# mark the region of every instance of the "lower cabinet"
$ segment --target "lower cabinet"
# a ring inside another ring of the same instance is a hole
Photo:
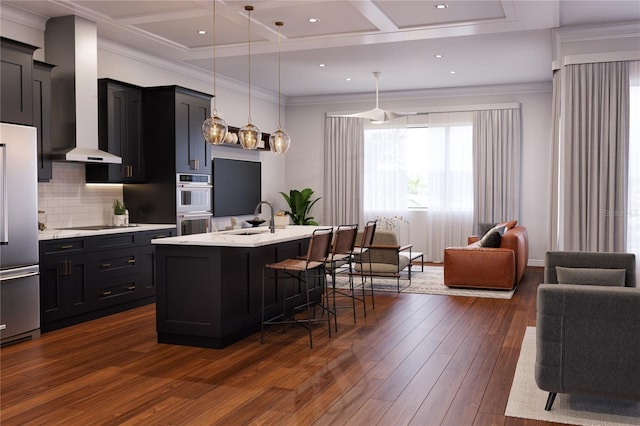
[[[40,296],[41,324],[49,323],[84,313],[92,309],[92,301],[90,283],[91,253],[80,253],[78,254],[56,254],[43,257],[40,263]]]
[[[155,247],[150,243],[151,239],[171,236],[175,236],[175,228],[166,230],[131,232],[79,238],[74,238],[40,241],[40,263],[41,331],[46,332],[100,317],[155,301]]]
[[[295,258],[306,253],[310,238],[277,243],[259,247],[234,247],[171,245],[156,245],[158,278],[157,282],[156,321],[159,343],[177,344],[213,348],[222,348],[260,329],[262,318],[262,290],[264,265],[289,258]],[[281,311],[284,303],[282,298],[284,279],[269,280],[265,288],[265,311],[269,316]],[[291,303],[300,304],[303,300],[303,294],[292,290],[288,294]]]

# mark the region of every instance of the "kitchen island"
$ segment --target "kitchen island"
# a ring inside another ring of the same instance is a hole
[[[230,231],[182,236],[152,240],[156,248],[157,261],[156,266],[157,287],[156,300],[156,318],[158,342],[213,348],[222,348],[260,330],[261,321],[263,269],[266,264],[305,255],[311,235],[317,227],[309,226],[288,226],[271,233],[267,227],[248,228]],[[267,318],[282,310],[282,286],[285,280],[268,280],[265,292],[265,311]]]

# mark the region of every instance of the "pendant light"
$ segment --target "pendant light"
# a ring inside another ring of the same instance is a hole
[[[246,4],[245,9],[248,13],[248,88],[249,110],[248,123],[238,131],[239,142],[244,149],[249,149],[253,150],[257,148],[258,144],[261,140],[262,134],[258,127],[251,123],[251,12],[255,7]]]
[[[203,136],[207,143],[214,145],[220,145],[224,143],[228,131],[228,127],[226,123],[222,118],[218,116],[216,105],[216,53],[216,6],[217,0],[213,0],[213,5],[213,108],[211,116],[202,123],[202,130]]]
[[[281,79],[280,72],[281,64],[280,55],[281,51],[280,46],[281,36],[280,31],[284,23],[279,21],[274,24],[278,27],[278,129],[270,135],[269,141],[270,149],[273,152],[280,154],[286,153],[290,144],[290,137],[286,131],[282,130],[280,117],[281,113],[281,104],[280,100],[281,96]]]

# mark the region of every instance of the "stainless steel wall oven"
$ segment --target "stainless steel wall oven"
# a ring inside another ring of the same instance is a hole
[[[211,214],[212,193],[211,176],[203,174],[188,174],[180,173],[176,175],[176,209],[177,231],[178,235],[186,235],[210,232],[211,228],[212,212]]]

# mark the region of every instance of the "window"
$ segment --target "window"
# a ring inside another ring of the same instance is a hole
[[[472,139],[472,116],[466,113],[453,113],[451,114],[430,114],[428,127],[374,128],[365,129],[364,144],[364,211],[381,215],[393,214],[411,209],[428,209],[434,211],[473,211]]]

